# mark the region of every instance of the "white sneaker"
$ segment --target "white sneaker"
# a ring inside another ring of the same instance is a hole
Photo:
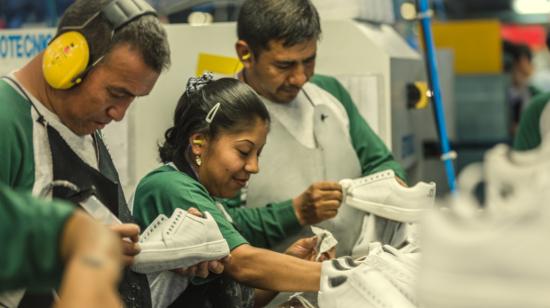
[[[523,194],[517,205],[518,210],[497,212],[480,209],[474,198],[458,195],[448,209],[435,211],[427,216],[421,225],[422,255],[418,279],[420,304],[424,307],[472,308],[477,307],[495,308],[530,307],[549,307],[550,273],[550,243],[547,238],[550,233],[550,213],[548,194]]]
[[[370,254],[363,260],[361,262],[380,271],[397,289],[398,291],[414,305],[418,304],[416,292],[416,278],[420,253],[411,253],[403,254],[396,249],[388,245],[383,245],[383,252]]]
[[[340,181],[345,190],[344,195],[344,202],[358,209],[389,219],[401,222],[416,222],[424,212],[433,206],[435,195],[435,183],[431,182],[430,183],[420,182],[411,187],[407,187],[403,186],[397,182],[393,170],[387,170],[354,180],[350,184],[349,179]]]
[[[207,212],[204,213],[205,217],[198,217],[178,208],[174,212],[169,219],[162,215],[156,218],[153,222],[145,231],[140,241],[141,251],[135,258],[135,262],[131,269],[140,273],[149,273],[180,268],[185,268],[196,264],[200,262],[221,259],[229,254],[229,248],[218,227],[212,216]]]
[[[415,307],[381,272],[367,265],[363,264],[353,269],[341,271],[339,275],[333,276],[327,275],[322,269],[320,290],[318,296],[318,303],[320,308],[334,308],[363,307],[386,308],[395,307],[402,308]]]
[[[517,203],[514,201],[521,197],[521,194],[531,194],[536,187],[544,189],[550,186],[550,139],[549,142],[544,143],[538,148],[530,151],[520,152],[514,151],[504,144],[499,144],[485,154],[484,163],[484,175],[486,182],[487,205],[491,207],[495,204],[502,206]]]

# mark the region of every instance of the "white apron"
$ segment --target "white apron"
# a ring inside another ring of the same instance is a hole
[[[306,190],[313,182],[324,181],[338,181],[345,178],[356,178],[361,176],[361,167],[356,153],[351,143],[347,113],[339,101],[326,91],[312,84],[307,83],[296,99],[298,104],[307,104],[313,107],[313,122],[310,128],[313,132],[315,146],[310,148],[305,140],[299,140],[288,128],[288,118],[282,118],[280,113],[276,114],[270,109],[272,102],[265,102],[271,114],[271,129],[260,159],[260,172],[252,176],[246,190],[246,205],[252,207],[264,206],[269,203],[280,202],[296,197]],[[338,254],[349,254],[360,232],[363,214],[354,208],[342,205],[336,218],[319,225],[330,230],[338,240]],[[311,234],[307,226],[299,236],[294,236],[273,248],[278,251],[282,251],[299,238]]]

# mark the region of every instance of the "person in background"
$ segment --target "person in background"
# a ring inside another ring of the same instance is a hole
[[[244,67],[237,77],[249,85],[260,95],[270,114],[272,121],[271,129],[262,157],[263,171],[252,177],[242,195],[227,204],[238,207],[243,205],[240,199],[244,200],[247,207],[296,208],[296,218],[272,220],[272,225],[293,226],[282,228],[285,232],[266,234],[253,234],[250,238],[257,246],[281,250],[297,238],[299,233],[305,235],[307,231],[303,226],[334,218],[321,225],[333,232],[338,241],[337,255],[349,255],[361,231],[364,216],[358,211],[348,206],[340,207],[342,199],[342,189],[337,181],[347,178],[352,179],[388,169],[393,169],[399,180],[404,184],[405,172],[384,144],[359,113],[349,94],[334,77],[314,75],[317,52],[317,44],[321,34],[320,20],[316,8],[309,0],[246,0],[241,8],[237,24],[236,52]],[[380,219],[376,222],[380,240],[388,241],[403,230],[402,224]]]
[[[534,70],[532,50],[526,44],[517,44],[505,41],[504,42],[504,54],[508,57],[510,62],[507,66],[507,70],[510,74],[511,80],[511,84],[507,91],[507,97],[510,114],[511,135],[515,135],[520,119],[521,114],[532,98],[541,92],[529,82]]]
[[[156,16],[156,12],[143,0],[76,0],[63,14],[54,39],[44,51],[34,57],[20,69],[0,79],[0,182],[18,190],[32,191],[35,196],[55,181],[69,181],[81,190],[94,189],[98,199],[120,218],[124,224],[113,226],[112,230],[131,241],[122,241],[125,264],[129,266],[140,249],[138,243],[139,227],[135,224],[126,203],[116,168],[102,138],[101,129],[113,121],[121,121],[134,98],[150,94],[162,71],[168,68],[170,63],[170,51],[165,30]],[[147,277],[126,268],[119,288],[126,307],[151,307],[151,300]],[[8,297],[21,307],[49,307],[53,299],[50,294],[35,294],[19,292],[0,295],[0,299]],[[55,186],[51,197],[74,201],[74,192]]]
[[[514,139],[513,146],[515,150],[522,151],[531,150],[538,147],[542,142],[546,138],[550,135],[550,109],[548,104],[550,101],[550,92],[546,91],[533,98],[527,105],[523,113],[521,114],[517,132]],[[546,47],[550,49],[550,32],[546,38]]]

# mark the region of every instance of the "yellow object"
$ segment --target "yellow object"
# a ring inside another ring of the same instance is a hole
[[[191,142],[195,145],[203,145],[203,141],[201,140],[194,140]]]
[[[476,20],[472,21],[433,22],[433,35],[435,44],[437,48],[448,48],[454,50],[455,66],[455,72],[458,74],[489,74],[502,72],[502,45],[500,29],[500,23],[495,20]]]
[[[422,109],[427,107],[429,103],[429,97],[428,95],[430,90],[428,88],[428,84],[422,81],[421,81],[414,82],[415,87],[416,86],[420,93],[420,97],[416,103],[414,107],[416,109]]]
[[[75,31],[71,31],[62,34],[49,44],[44,53],[42,67],[44,76],[49,85],[55,89],[68,89],[76,84],[80,83],[82,79],[82,75],[88,67],[89,59],[89,47],[86,38],[80,33]]]
[[[242,64],[237,58],[217,55],[204,53],[199,53],[196,74],[196,76],[202,76],[203,73],[207,71],[217,75],[229,76],[233,76],[243,68]]]
[[[252,54],[248,53],[244,55],[243,54],[242,60],[246,60],[250,59],[251,55]]]

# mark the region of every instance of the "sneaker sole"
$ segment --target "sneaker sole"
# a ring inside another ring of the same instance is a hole
[[[229,249],[226,240],[217,240],[219,241],[210,242],[190,247],[171,249],[156,249],[143,251],[136,256],[134,265],[131,266],[132,270],[136,272],[145,274],[181,268],[186,268],[204,261],[216,260],[224,257],[229,254]],[[169,256],[169,260],[165,259]],[[163,261],[156,261],[160,259]]]
[[[375,215],[385,218],[401,222],[406,222],[406,223],[418,221],[421,218],[422,214],[426,212],[426,209],[406,209],[390,205],[366,201],[362,200],[350,196],[346,198],[345,202],[351,206],[357,209],[368,212]]]

